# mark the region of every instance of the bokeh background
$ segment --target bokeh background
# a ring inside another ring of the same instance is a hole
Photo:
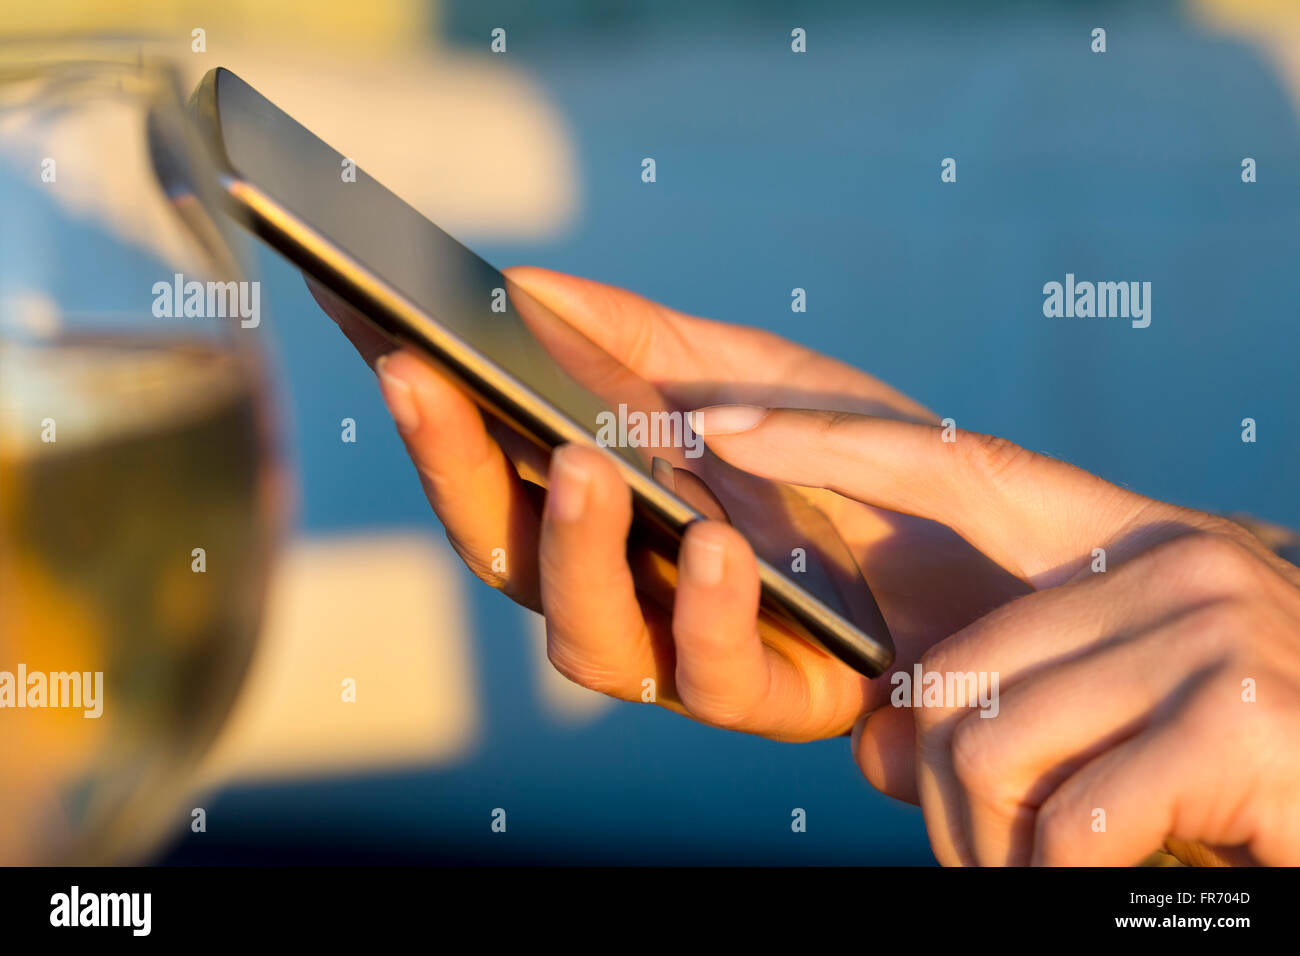
[[[964,427],[998,433],[1154,496],[1213,511],[1242,511],[1298,528],[1300,297],[1300,4],[1270,0],[1109,3],[838,2],[503,0],[69,3],[6,13],[9,28],[171,29],[194,78],[215,65],[231,67],[494,264],[534,263],[625,286],[685,311],[769,328],[867,369]],[[267,342],[299,486],[295,537],[278,569],[266,631],[241,702],[195,786],[208,831],[185,833],[188,813],[158,858],[166,862],[785,863],[933,863],[919,812],[872,792],[854,768],[846,739],[791,746],[697,726],[653,707],[616,704],[574,687],[547,670],[538,620],[472,579],[446,547],[367,371],[285,263],[259,250]],[[1151,281],[1152,324],[1043,318],[1041,286],[1069,272],[1082,279]],[[338,703],[339,677],[358,680],[357,704]],[[958,160],[958,182],[940,183],[942,158]],[[808,313],[790,312],[792,288],[807,289]],[[790,52],[792,28],[807,30],[807,54]],[[1258,183],[1240,181],[1242,158],[1258,161]],[[1090,52],[1092,28],[1107,30],[1107,53]],[[340,442],[340,420],[357,421],[358,442]],[[1242,444],[1242,418],[1258,421],[1258,442]],[[206,29],[206,53],[189,52],[192,28]],[[641,182],[641,159],[656,159],[657,183]],[[807,833],[790,831],[794,807],[808,811]],[[496,807],[508,811],[508,833],[490,832]],[[504,55],[488,48],[496,27],[507,30]]]

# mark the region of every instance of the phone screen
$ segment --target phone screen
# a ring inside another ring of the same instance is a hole
[[[853,558],[826,517],[794,488],[747,474],[719,460],[689,428],[685,407],[633,372],[367,174],[229,71],[217,70],[216,107],[222,149],[232,174],[260,190],[425,314],[450,335],[542,399],[586,435],[687,504],[695,515],[727,520],[743,533],[760,559],[876,642],[871,670],[893,653],[885,624]]]

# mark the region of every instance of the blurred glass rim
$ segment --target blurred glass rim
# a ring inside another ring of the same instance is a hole
[[[0,70],[16,66],[46,67],[61,63],[99,64],[108,67],[132,67],[144,70],[161,63],[175,62],[175,55],[168,50],[175,48],[164,37],[145,34],[74,33],[0,34]]]
[[[130,97],[148,100],[151,106],[167,104],[181,106],[186,97],[178,65],[161,38],[141,35],[69,34],[39,34],[0,36],[0,110],[20,105],[29,107],[43,99],[53,108],[60,103],[59,91],[99,88],[106,92],[116,90]]]
[[[221,201],[208,147],[193,123],[187,106],[189,94],[174,52],[174,39],[143,34],[45,33],[0,37],[0,131],[6,113],[14,110],[34,115],[53,115],[99,98],[124,100],[138,110],[144,120],[141,135],[146,139],[154,180],[180,224],[207,259],[206,278],[225,280],[244,278],[253,272],[246,247],[232,226],[219,212]]]

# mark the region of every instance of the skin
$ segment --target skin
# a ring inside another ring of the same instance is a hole
[[[1129,864],[1169,840],[1201,841],[1233,861],[1300,864],[1300,572],[1227,519],[1148,499],[997,438],[940,427],[932,413],[869,375],[765,332],[687,316],[623,290],[539,269],[510,269],[509,278],[686,409],[712,452],[746,471],[799,486],[824,510],[858,560],[896,639],[899,670],[999,674],[999,715],[983,719],[971,701],[916,708],[890,706],[891,675],[870,682],[758,613],[759,584],[753,554],[740,534],[719,521],[697,521],[683,538],[674,598],[637,586],[626,556],[631,495],[603,453],[568,445],[540,463],[485,420],[469,398],[415,353],[396,351],[325,289],[312,292],[379,374],[381,391],[452,545],[478,577],[546,617],[549,660],[572,681],[622,699],[642,700],[645,677],[655,678],[658,704],[710,724],[785,740],[808,740],[852,732],[853,752],[867,780],[887,794],[922,805],[934,853],[945,864]],[[505,546],[510,573],[492,572],[492,550]],[[524,478],[549,467],[548,495]],[[1097,547],[1106,549],[1106,573],[1092,570]],[[1106,830],[1093,830],[1098,808],[1106,812]]]
[[[772,478],[827,488],[857,500],[942,521],[1034,589],[931,646],[921,659],[923,669],[944,674],[986,671],[1000,674],[999,715],[984,719],[967,699],[951,707],[884,708],[866,716],[855,737],[855,755],[868,780],[898,797],[919,797],[935,854],[942,864],[1121,865],[1135,863],[1166,840],[1200,842],[1228,861],[1295,865],[1300,853],[1300,569],[1278,558],[1241,527],[1225,519],[1144,498],[1076,468],[990,436],[957,431],[947,443],[940,428],[820,411],[773,410],[744,433],[710,434],[710,408],[696,416],[712,449],[732,463]],[[882,768],[912,760],[917,792],[896,791]],[[910,736],[876,721],[902,713],[914,718]],[[1106,549],[1106,572],[1094,571],[1094,548]],[[1106,831],[1093,831],[1096,809],[1105,811]]]

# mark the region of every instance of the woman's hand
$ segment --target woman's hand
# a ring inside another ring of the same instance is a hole
[[[805,740],[846,733],[861,713],[887,700],[889,685],[870,681],[757,613],[759,586],[753,554],[739,534],[721,522],[699,521],[685,536],[675,600],[668,607],[636,588],[626,557],[631,511],[630,493],[604,454],[575,446],[560,449],[549,464],[549,499],[522,477],[535,467],[505,430],[489,427],[473,402],[416,354],[388,351],[392,346],[328,291],[312,285],[316,297],[378,373],[385,398],[451,544],[475,574],[516,601],[546,614],[549,658],[563,674],[583,685],[626,700],[642,700],[648,677],[655,681],[657,703],[712,724],[788,740]],[[867,374],[763,331],[690,317],[619,289],[531,267],[511,270],[508,278],[686,409],[724,401],[823,407],[911,421],[935,421],[927,410]],[[858,559],[895,637],[900,663],[910,664],[927,646],[1029,588],[942,526],[822,493],[816,497]],[[943,582],[943,600],[935,600],[935,581]]]
[[[943,522],[1036,591],[991,612],[929,649],[920,660],[923,675],[998,675],[996,716],[983,716],[972,694],[915,708],[880,706],[854,730],[854,751],[866,777],[881,790],[921,803],[934,852],[943,864],[1132,864],[1167,840],[1205,843],[1231,861],[1300,864],[1300,569],[1276,557],[1246,530],[1224,519],[1141,497],[1068,465],[987,436],[840,413],[707,407],[694,415],[696,429],[723,459],[764,476],[827,489],[870,504]],[[931,600],[941,605],[957,582],[944,572],[928,578]]]

